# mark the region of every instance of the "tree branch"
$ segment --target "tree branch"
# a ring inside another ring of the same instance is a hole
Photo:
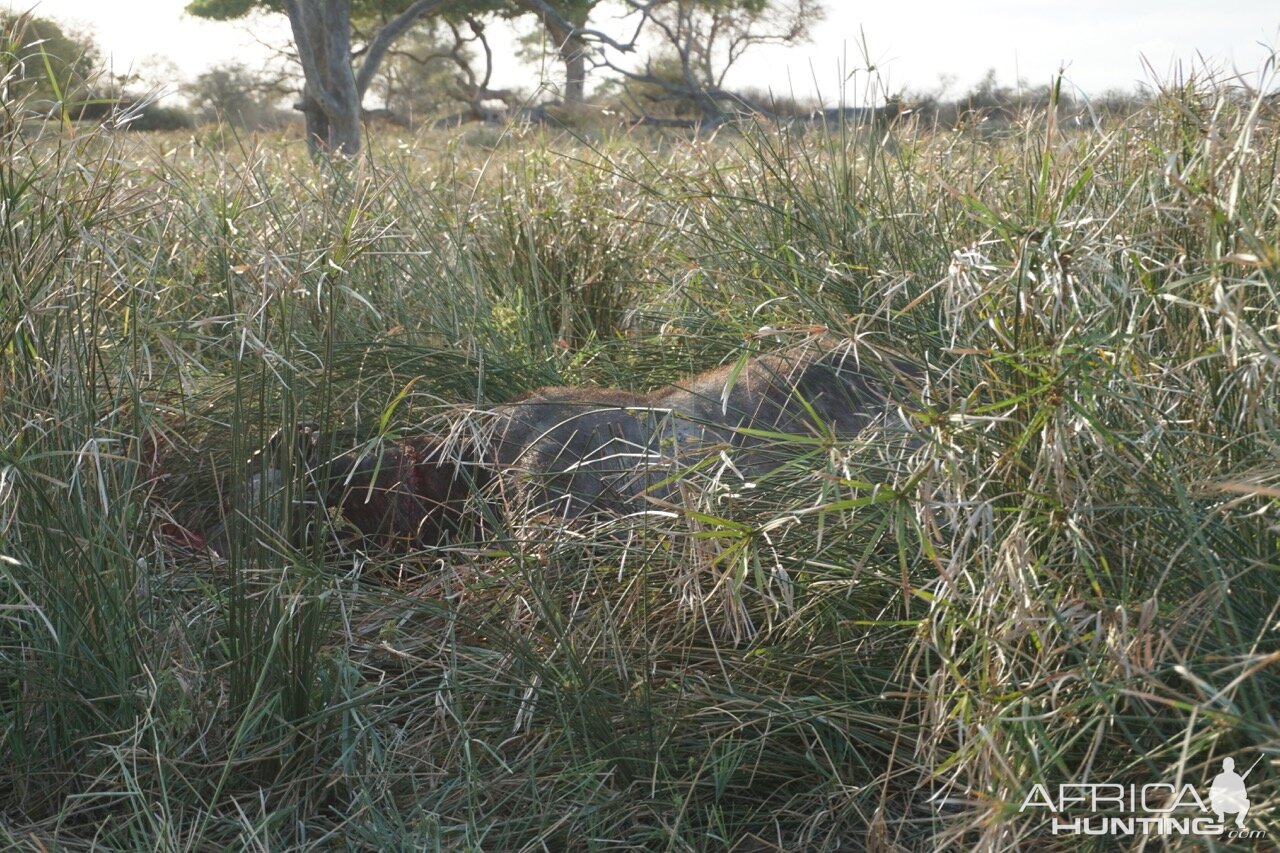
[[[285,0],[285,9],[290,22],[295,44],[298,49],[299,60],[303,67],[304,80],[320,80],[320,74],[311,45],[311,34],[307,31],[306,21],[298,0]],[[322,91],[310,91],[317,87],[309,86],[304,90],[303,107],[309,97],[319,108],[328,114],[336,107]]]
[[[485,71],[483,79],[478,86],[481,92],[488,91],[493,71],[493,55],[492,50],[484,33],[484,27],[482,23],[473,17],[467,16],[467,22],[472,31],[474,38],[482,47],[485,59]]]
[[[416,21],[424,15],[450,2],[450,0],[418,0],[400,14],[383,26],[367,47],[364,60],[356,77],[357,95],[362,99],[374,77],[380,64],[391,44],[412,27]],[[296,3],[298,0],[285,0],[289,3]]]
[[[518,5],[538,15],[546,27],[556,32],[556,38],[565,40],[576,39],[593,41],[623,53],[629,53],[634,51],[643,20],[629,42],[620,42],[599,30],[588,28],[578,27],[568,20],[544,0],[514,0]],[[635,4],[630,4],[637,8],[648,8]]]

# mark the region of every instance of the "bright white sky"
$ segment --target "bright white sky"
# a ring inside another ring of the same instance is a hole
[[[1194,69],[1202,56],[1216,66],[1253,73],[1280,42],[1280,4],[1273,0],[996,0],[978,3],[957,0],[911,0],[907,2],[825,0],[827,15],[810,44],[791,49],[769,48],[747,57],[730,83],[809,97],[817,92],[828,105],[840,102],[842,72],[862,67],[861,32],[887,90],[935,90],[944,76],[955,81],[950,93],[957,95],[993,67],[1002,83],[1045,84],[1060,65],[1066,63],[1068,81],[1094,94],[1108,88],[1127,88],[1151,79],[1142,62],[1144,56],[1163,78],[1176,63]],[[233,61],[258,66],[269,52],[263,45],[286,45],[290,33],[283,15],[268,16],[251,23],[212,23],[184,15],[184,0],[0,0],[0,5],[19,11],[35,6],[36,14],[69,23],[94,36],[118,72],[155,69],[170,61],[187,78],[212,65]],[[517,88],[531,77],[504,45],[498,43],[494,85]],[[861,102],[868,75],[860,73],[845,85],[847,102]],[[612,22],[603,18],[595,25],[608,30]]]

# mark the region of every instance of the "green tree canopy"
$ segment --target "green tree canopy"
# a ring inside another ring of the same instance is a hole
[[[67,29],[51,20],[30,15],[0,12],[0,37],[3,41],[0,75],[6,78],[10,98],[24,97],[50,101],[74,101],[89,97],[101,68],[101,52],[91,37]]]

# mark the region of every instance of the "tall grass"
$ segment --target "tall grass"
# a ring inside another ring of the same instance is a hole
[[[1117,127],[1065,131],[1041,113],[999,135],[846,127],[806,133],[771,127],[727,129],[711,140],[567,137],[515,128],[487,148],[436,135],[374,139],[368,159],[348,169],[316,169],[297,140],[133,135],[31,124],[9,103],[0,144],[3,381],[0,412],[0,837],[36,848],[284,848],[1077,849],[1019,806],[1033,783],[1190,781],[1203,789],[1227,754],[1252,764],[1250,824],[1276,838],[1278,494],[1278,154],[1274,101],[1223,79],[1187,80]],[[797,445],[794,464],[755,486],[690,474],[684,505],[605,532],[497,530],[488,540],[417,555],[291,546],[289,513],[317,525],[339,522],[294,500],[303,488],[286,447],[283,494],[254,494],[242,463],[274,432],[315,420],[334,446],[413,433],[461,406],[487,406],[542,384],[591,382],[646,389],[818,328],[906,353],[930,378],[924,398],[901,401],[922,441],[906,449],[879,441]],[[225,522],[230,556],[214,559],[198,539]]]

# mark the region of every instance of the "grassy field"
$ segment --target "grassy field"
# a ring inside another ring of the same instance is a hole
[[[1280,140],[1276,105],[1225,80],[1172,86],[1136,115],[1090,130],[1058,128],[1050,110],[999,130],[725,128],[712,138],[576,136],[523,129],[370,139],[369,153],[349,170],[316,167],[295,138],[239,139],[213,128],[171,137],[23,124],[8,104],[0,128],[0,840],[21,849],[245,849],[1098,850],[1140,846],[1145,839],[1052,836],[1048,809],[1019,810],[1035,784],[1191,782],[1202,795],[1228,755],[1250,774],[1249,848],[1277,843],[1280,796]],[[353,440],[415,433],[452,406],[496,404],[539,385],[593,383],[642,390],[800,337],[818,327],[908,353],[930,376],[927,395],[905,403],[923,441],[908,460],[887,466],[867,443],[799,447],[786,481],[761,483],[747,498],[721,493],[623,540],[509,535],[418,554],[289,548],[244,500],[242,464],[274,430],[309,419]],[[228,513],[240,543],[224,561],[199,542]]]

